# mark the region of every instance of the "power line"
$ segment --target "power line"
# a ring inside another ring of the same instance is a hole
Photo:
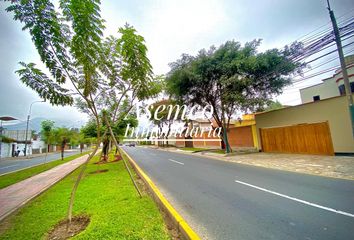
[[[339,58],[340,57],[336,57],[332,58],[326,61],[316,65],[312,67],[309,70],[302,73],[303,74],[313,71],[313,70],[318,68],[331,62],[335,60],[338,60]],[[354,49],[351,50],[346,52],[345,55],[346,55],[354,51]]]
[[[337,51],[337,49],[336,49],[334,50],[333,50],[314,59],[307,62],[305,63],[308,64],[317,60],[333,53]],[[351,42],[347,44],[342,47],[344,48],[353,44],[354,44],[354,42]]]
[[[325,28],[327,29],[321,30],[321,31],[307,37],[308,38],[303,39],[300,41],[301,38],[300,38],[294,41],[299,41],[304,43],[308,43],[312,42],[312,40],[319,36],[333,32],[333,31],[330,25],[329,27]],[[348,17],[350,18],[343,19],[339,24],[342,25],[352,20],[352,17]],[[323,25],[323,27],[331,24],[330,20],[327,24]],[[309,35],[311,33],[317,31],[315,30],[306,35],[305,36]],[[341,16],[343,17],[347,14],[345,14]],[[353,11],[354,9],[350,10]],[[350,13],[349,11],[348,13]]]

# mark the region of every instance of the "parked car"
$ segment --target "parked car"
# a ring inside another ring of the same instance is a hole
[[[131,143],[126,144],[126,146],[133,147],[135,147],[137,145],[133,142]]]

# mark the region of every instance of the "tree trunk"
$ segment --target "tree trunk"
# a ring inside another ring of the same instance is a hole
[[[104,161],[106,162],[108,157],[109,147],[109,141],[105,138],[103,141],[103,146],[102,150],[103,154],[103,161]],[[101,158],[100,160],[102,160]]]
[[[80,172],[77,178],[71,193],[70,197],[68,210],[67,217],[68,219],[67,230],[68,232],[72,219],[72,211],[76,193],[77,189],[82,177],[87,166],[89,162],[96,153],[98,149],[100,142],[98,139],[97,144],[94,150],[88,157],[81,168]]]
[[[64,160],[64,152],[65,146],[65,142],[62,142],[61,147],[61,160]]]
[[[86,169],[89,162],[96,153],[98,149],[101,142],[100,130],[100,125],[99,121],[98,116],[96,116],[97,132],[97,139],[96,146],[94,150],[88,157],[82,166],[78,176],[71,192],[69,203],[68,211],[67,214],[68,222],[67,227],[67,231],[69,231],[69,227],[71,223],[72,219],[72,213],[74,201],[78,186]]]
[[[229,143],[228,138],[227,129],[225,125],[225,123],[222,130],[223,130],[223,139],[225,146],[226,153],[230,153],[232,150]]]
[[[50,145],[48,142],[47,146],[45,158],[45,161],[44,161],[46,164],[48,152]]]

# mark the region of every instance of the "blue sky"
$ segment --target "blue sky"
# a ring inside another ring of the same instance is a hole
[[[101,4],[102,16],[106,21],[105,35],[116,34],[118,28],[127,22],[135,27],[140,34],[144,36],[149,50],[148,54],[156,74],[163,74],[169,71],[168,63],[176,60],[183,53],[195,54],[201,49],[219,45],[228,40],[234,39],[242,43],[258,38],[264,39],[259,51],[275,47],[280,48],[330,21],[325,0],[255,0],[251,1],[241,0],[181,0],[177,1],[167,0],[135,0],[125,1],[121,0],[109,1],[105,0]],[[35,92],[25,87],[14,72],[18,67],[19,61],[40,63],[38,55],[32,43],[28,32],[21,31],[21,25],[17,22],[13,21],[10,13],[4,12],[8,3],[0,2],[0,106],[0,115],[11,115],[25,120],[30,102],[40,99]],[[32,112],[32,117],[44,117],[62,119],[71,119],[76,122],[86,120],[85,116],[72,107],[52,107],[48,103],[34,105]],[[332,74],[330,73],[289,88],[285,93],[277,98],[283,103],[292,105],[300,103],[298,88],[319,82],[323,78]],[[354,3],[350,0],[332,0],[331,3],[336,15],[353,16]],[[332,65],[339,64],[334,61]],[[332,66],[328,64],[325,68]]]

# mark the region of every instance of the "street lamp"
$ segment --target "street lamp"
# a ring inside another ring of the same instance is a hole
[[[30,104],[29,113],[27,117],[26,129],[25,138],[25,143],[24,156],[27,156],[27,146],[28,130],[29,124],[31,111],[32,107],[33,104],[35,103],[46,102],[42,100],[43,101],[35,101]]]

